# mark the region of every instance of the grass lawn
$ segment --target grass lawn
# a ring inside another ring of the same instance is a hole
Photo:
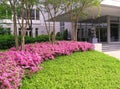
[[[21,85],[20,89],[120,89],[120,61],[115,59],[115,58],[109,56],[95,51],[89,51],[87,52],[76,52],[69,56],[62,56],[58,57],[54,60],[47,61],[42,64],[42,65],[44,68],[40,71],[37,73],[32,75],[30,78],[26,77],[22,80],[22,87]]]

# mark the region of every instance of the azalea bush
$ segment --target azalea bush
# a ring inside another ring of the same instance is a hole
[[[31,71],[36,72],[40,69],[42,68],[37,65],[40,64],[45,60],[52,59],[50,60],[54,59],[55,56],[64,55],[69,55],[73,52],[78,51],[84,51],[91,50],[93,49],[93,45],[91,43],[83,42],[67,41],[58,41],[57,43],[53,44],[52,44],[48,42],[38,43],[30,44],[26,44],[25,47],[25,51],[20,51],[21,48],[19,46],[19,51],[15,51],[15,48],[14,47],[10,49],[7,53],[9,55],[11,55],[10,58],[11,59],[15,61],[21,68],[28,69],[33,70]]]
[[[52,44],[48,42],[37,43],[31,44],[26,44],[25,46],[25,50],[23,51],[19,50],[21,49],[20,46],[18,52],[17,50],[16,52],[14,47],[9,50],[9,51],[2,53],[0,53],[0,66],[1,64],[0,71],[0,88],[5,89],[17,89],[18,86],[20,86],[20,81],[24,74],[23,70],[26,69],[30,70],[31,71],[36,72],[42,68],[38,65],[40,64],[44,61],[49,59],[53,60],[55,56],[64,55],[69,55],[73,52],[78,51],[84,51],[91,50],[93,49],[93,45],[90,43],[85,42],[67,41],[59,41],[54,44]]]
[[[0,53],[0,89],[18,89],[18,88],[21,84],[20,85],[21,78],[22,78],[24,74],[24,70],[19,66],[18,66],[16,62],[10,59],[9,59],[11,55],[7,55],[7,53]]]

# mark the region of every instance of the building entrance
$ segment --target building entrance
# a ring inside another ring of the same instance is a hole
[[[114,42],[119,41],[119,24],[111,24],[111,31],[110,29],[111,37],[111,42]]]
[[[107,42],[107,28],[103,28],[105,27],[101,28],[96,28],[96,37],[98,38],[98,42]]]

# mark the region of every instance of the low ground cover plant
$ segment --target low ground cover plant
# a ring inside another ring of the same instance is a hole
[[[84,42],[68,41],[59,41],[54,44],[48,43],[50,42],[46,42],[30,44],[25,45],[25,51],[21,51],[19,50],[17,51],[16,52],[14,47],[9,50],[5,52],[1,52],[0,58],[1,66],[3,66],[0,72],[0,88],[5,89],[17,89],[20,85],[20,81],[22,78],[24,74],[24,69],[27,69],[31,71],[36,72],[42,68],[38,65],[40,64],[44,61],[50,59],[52,59],[51,60],[55,58],[55,56],[64,55],[69,55],[73,52],[78,51],[84,51],[91,50],[93,49],[93,45],[90,43]]]
[[[55,60],[51,61],[46,61],[41,64],[41,65],[45,68],[40,71],[34,74],[33,74],[28,78],[29,77],[24,77],[22,80],[22,87],[21,85],[20,89],[120,89],[120,62],[118,59],[114,58],[102,53],[94,51],[88,51],[86,52],[76,52],[68,56],[60,56],[55,58]]]

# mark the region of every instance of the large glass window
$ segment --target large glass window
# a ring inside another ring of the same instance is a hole
[[[112,17],[114,16],[110,17],[110,24],[111,22],[110,26],[110,30],[111,42],[119,41],[119,23],[120,25],[119,17]]]
[[[111,40],[112,42],[117,41],[118,41],[119,37],[118,39],[119,31],[119,25],[117,24],[112,24],[111,22],[111,31],[110,29],[111,35]]]

